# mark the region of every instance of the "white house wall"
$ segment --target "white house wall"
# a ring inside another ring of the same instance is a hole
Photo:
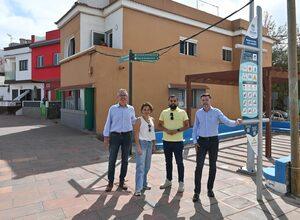
[[[92,31],[100,33],[104,33],[105,32],[104,27],[104,18],[97,16],[81,13],[80,16],[80,51],[82,51],[92,46],[91,37],[91,33]]]
[[[35,85],[38,88],[36,89],[41,89],[41,99],[43,99],[44,95],[44,84],[42,83],[18,83],[16,84],[11,84],[10,87],[10,91],[14,90],[12,89],[17,89],[18,91],[18,95],[20,95],[20,90],[29,90],[27,89],[33,90]],[[10,100],[12,100],[12,91],[10,94]]]
[[[112,30],[113,34],[113,48],[122,49],[123,49],[123,8],[121,8],[109,15],[105,18],[105,32]]]
[[[30,80],[32,79],[31,62],[31,53],[28,53],[24,54],[16,55],[16,80]],[[28,60],[28,70],[22,71],[19,70],[19,61],[21,60]]]
[[[32,79],[31,54],[31,49],[28,47],[23,47],[25,48],[21,48],[10,50],[4,51],[4,57],[7,58],[11,58],[15,57],[16,65],[16,80],[30,80]],[[19,61],[21,60],[28,60],[28,70],[24,71],[19,71]]]

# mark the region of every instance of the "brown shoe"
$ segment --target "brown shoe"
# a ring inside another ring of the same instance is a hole
[[[127,190],[128,189],[127,185],[123,182],[120,182],[119,184],[119,188],[123,190]]]
[[[111,192],[113,187],[113,183],[109,183],[106,188],[105,191],[107,192]]]

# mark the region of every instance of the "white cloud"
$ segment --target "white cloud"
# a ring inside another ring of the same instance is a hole
[[[74,4],[75,0],[53,0],[49,1],[33,0],[11,0],[7,1],[3,0],[0,0],[0,48],[7,47],[11,39],[6,35],[10,33],[13,37],[13,41],[17,42],[19,38],[25,38],[29,39],[32,34],[40,36],[44,36],[46,31],[49,31],[57,28],[54,22],[56,21],[68,11],[71,7]],[[14,5],[18,5],[18,9],[14,8]]]

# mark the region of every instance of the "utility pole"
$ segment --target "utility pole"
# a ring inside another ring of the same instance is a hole
[[[288,67],[289,89],[289,111],[291,127],[290,135],[291,137],[291,189],[292,193],[296,196],[300,196],[300,159],[299,136],[298,130],[299,128],[299,122],[298,89],[298,82],[297,59],[297,48],[296,25],[296,11],[295,0],[287,0],[287,7],[288,29]]]
[[[258,55],[258,104],[258,117],[259,121],[258,126],[258,138],[257,159],[257,173],[256,177],[257,191],[257,199],[258,201],[262,201],[262,187],[263,189],[262,180],[262,168],[263,164],[262,155],[262,148],[263,128],[262,124],[263,104],[263,73],[262,68],[263,64],[262,53],[263,55],[263,50],[262,43],[263,45],[262,36],[262,8],[258,5],[256,10],[257,14],[258,42],[258,46],[259,50]]]

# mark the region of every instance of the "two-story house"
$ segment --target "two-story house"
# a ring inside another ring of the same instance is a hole
[[[47,31],[45,37],[39,38],[34,35],[33,34],[31,38],[32,43],[30,44],[32,59],[32,80],[42,82],[44,83],[44,92],[45,96],[49,101],[54,100],[60,100],[60,92],[57,90],[60,86],[60,69],[59,65],[60,53],[60,34],[59,30]]]
[[[4,48],[5,72],[5,83],[9,85],[10,94],[9,95],[9,100],[40,100],[44,95],[44,87],[43,83],[36,81],[32,80],[31,55],[31,50],[29,46],[32,40],[20,39],[20,43],[12,43],[7,47]]]
[[[9,89],[8,85],[4,84],[5,79],[4,64],[4,51],[0,49],[0,101],[7,100],[9,99]]]
[[[240,51],[235,48],[235,44],[241,43],[248,27],[248,22],[240,19],[232,21],[226,20],[207,31],[186,41],[187,38],[222,19],[217,16],[168,0],[103,0],[99,1],[91,0],[78,0],[71,9],[56,22],[61,34],[61,89],[63,93],[63,99],[61,119],[63,123],[81,129],[95,129],[99,134],[103,129],[109,107],[116,102],[116,93],[120,87],[128,89],[129,80],[128,63],[118,63],[118,56],[126,55],[130,49],[135,53],[148,52],[177,42],[181,42],[161,56],[156,63],[133,62],[133,78],[132,101],[138,115],[140,105],[146,101],[150,101],[155,107],[153,115],[157,120],[162,109],[166,108],[169,94],[175,94],[179,97],[180,107],[186,108],[186,96],[185,75],[196,73],[203,73],[239,69]],[[200,95],[207,90],[213,95],[213,105],[222,109],[227,116],[236,117],[240,115],[238,90],[238,86],[226,86],[199,84],[193,84],[193,103],[192,116],[200,104]],[[264,66],[271,66],[272,39],[265,35],[263,41],[267,51],[264,55]]]

